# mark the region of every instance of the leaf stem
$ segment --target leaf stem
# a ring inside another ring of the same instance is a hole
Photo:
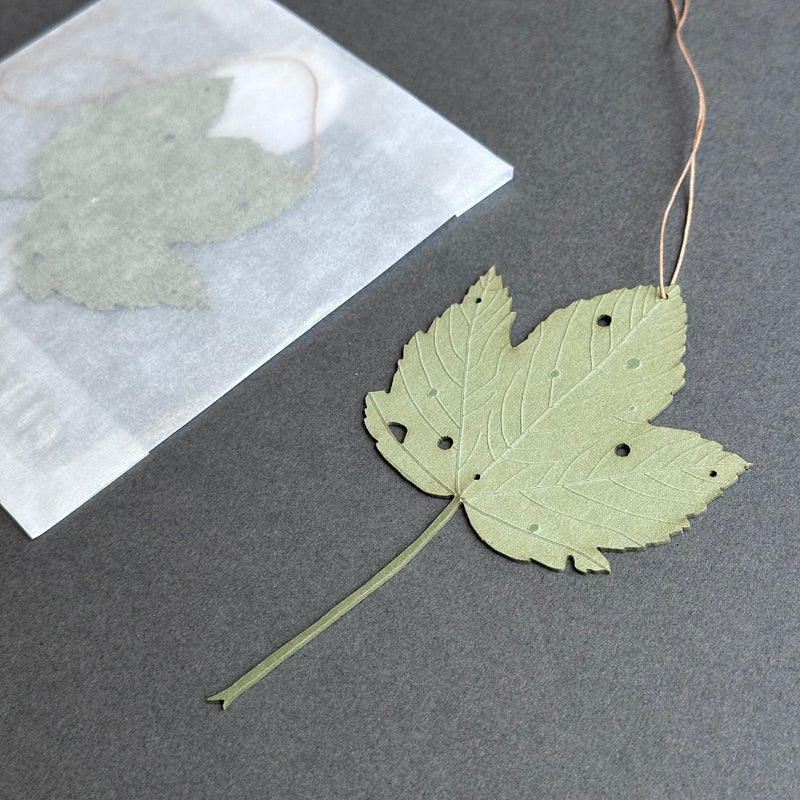
[[[226,689],[208,698],[206,702],[221,702],[223,709],[227,708],[237,697],[264,677],[391,578],[420,552],[442,528],[456,512],[461,501],[460,496],[455,496],[422,534],[380,571],[364,584],[336,605],[318,620],[270,655]]]

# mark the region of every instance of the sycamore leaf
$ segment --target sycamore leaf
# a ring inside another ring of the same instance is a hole
[[[509,337],[513,316],[509,295],[493,268],[470,289],[463,301],[450,307],[424,332],[417,333],[405,347],[389,392],[372,392],[367,396],[365,423],[383,457],[406,478],[427,493],[459,499],[478,535],[492,548],[516,560],[534,560],[559,571],[570,556],[577,571],[605,572],[610,566],[600,550],[630,550],[664,542],[689,526],[688,518],[697,515],[750,465],[693,432],[650,425],[682,385],[686,314],[679,287],[671,287],[667,301],[659,298],[655,287],[616,290],[554,312],[519,345],[512,348]]]
[[[40,157],[39,174],[43,195],[24,221],[16,247],[17,277],[21,286],[33,299],[40,299],[55,291],[95,309],[156,305],[197,306],[206,304],[205,284],[192,266],[170,246],[176,243],[214,242],[228,239],[266,221],[291,207],[307,189],[302,172],[280,157],[267,152],[247,138],[210,138],[206,132],[225,107],[230,80],[214,78],[146,85],[94,106],[67,124],[48,144]]]
[[[520,345],[512,348],[509,337],[513,316],[509,295],[493,268],[424,332],[416,333],[405,347],[389,391],[367,394],[365,423],[383,456],[406,478],[427,493],[452,498],[432,523],[383,569],[317,620],[208,701],[222,704],[223,709],[394,576],[432,540],[462,504],[476,532],[490,547],[516,560],[534,560],[561,571],[569,558],[580,572],[607,572],[610,566],[600,550],[628,550],[664,542],[681,530],[750,465],[693,432],[654,426],[649,422],[670,403],[674,392],[682,387],[686,312],[677,286],[662,300],[653,286],[617,290],[554,312]]]

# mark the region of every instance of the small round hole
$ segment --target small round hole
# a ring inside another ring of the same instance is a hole
[[[709,477],[713,477],[711,478],[717,477],[718,474],[716,470],[711,470],[709,473]]]
[[[622,457],[626,457],[630,454],[631,450],[630,446],[625,443],[620,443],[615,447],[614,451],[616,456]]]
[[[604,314],[597,318],[596,322],[599,327],[607,327],[611,325],[612,319],[610,315]]]
[[[404,442],[406,435],[408,431],[404,425],[397,423],[390,423],[388,426],[389,430],[397,441],[401,444]]]
[[[443,436],[438,442],[438,447],[443,450],[447,450],[451,448],[454,442],[452,438],[448,436]]]
[[[479,297],[475,299],[476,304],[477,304],[482,302],[482,298],[480,297]]]
[[[476,473],[474,476],[474,480],[480,480],[481,476],[479,473]]]

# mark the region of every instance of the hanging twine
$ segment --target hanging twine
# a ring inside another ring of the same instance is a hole
[[[689,11],[690,0],[684,0],[680,12],[676,0],[669,0],[676,26],[676,39],[680,50],[690,70],[695,83],[698,99],[698,112],[691,152],[685,165],[673,190],[662,219],[659,240],[659,291],[662,298],[666,299],[664,264],[664,240],[667,221],[678,194],[688,174],[689,182],[689,193],[680,249],[669,284],[670,286],[676,284],[685,252],[691,225],[694,200],[696,164],[696,155],[699,148],[706,117],[706,103],[705,94],[697,72],[686,48],[682,35],[682,29]]]

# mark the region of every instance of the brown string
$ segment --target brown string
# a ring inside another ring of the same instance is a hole
[[[692,219],[695,186],[696,156],[700,144],[706,116],[706,103],[705,94],[697,72],[687,50],[682,37],[682,29],[689,11],[690,0],[684,0],[679,14],[676,0],[669,0],[676,25],[676,38],[680,51],[690,70],[695,83],[698,97],[698,112],[691,152],[687,161],[673,190],[662,219],[659,240],[659,286],[660,296],[666,300],[664,268],[664,240],[667,221],[678,194],[688,174],[689,178],[689,193],[680,249],[669,284],[670,286],[676,283],[685,252]]]

